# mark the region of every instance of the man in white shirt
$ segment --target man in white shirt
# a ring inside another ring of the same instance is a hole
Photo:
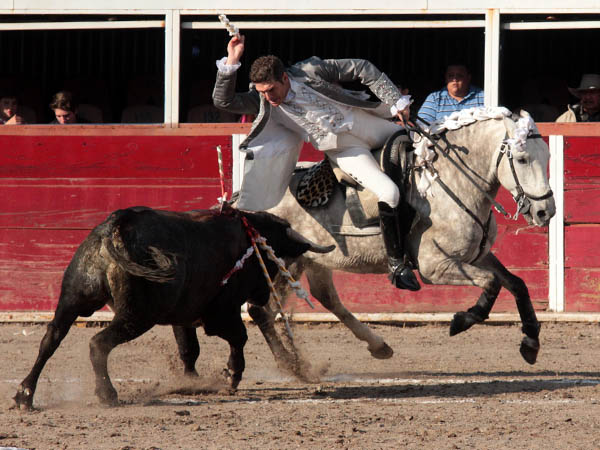
[[[218,71],[213,96],[215,106],[237,114],[256,114],[251,131],[239,148],[246,152],[245,173],[238,204],[241,209],[261,210],[273,207],[281,200],[289,183],[303,142],[310,141],[316,149],[321,150],[343,170],[360,184],[377,195],[382,233],[389,260],[390,279],[395,286],[402,289],[419,290],[420,286],[414,274],[404,263],[404,253],[398,215],[400,196],[398,187],[379,167],[370,150],[381,146],[402,126],[386,119],[397,118],[402,124],[409,118],[410,96],[402,94],[386,75],[368,61],[360,59],[321,60],[315,56],[286,69],[280,59],[272,55],[260,57],[252,64],[250,72],[251,90],[244,93],[235,93],[236,76],[244,49],[244,36],[233,36],[227,47],[228,55],[217,62]],[[370,89],[380,101],[370,101],[340,87],[340,83],[358,81]]]

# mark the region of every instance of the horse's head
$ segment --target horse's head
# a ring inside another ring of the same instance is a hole
[[[548,147],[541,137],[533,121],[527,112],[522,111],[519,120],[505,119],[507,135],[500,148],[496,163],[497,169],[497,176],[501,184],[510,191],[517,203],[518,213],[522,214],[530,225],[546,226],[551,218],[555,213],[555,202],[548,182],[547,169],[550,155]]]

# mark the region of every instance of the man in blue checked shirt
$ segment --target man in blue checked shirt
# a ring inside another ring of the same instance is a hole
[[[419,118],[424,120],[429,123],[449,115],[453,112],[469,108],[484,106],[484,93],[482,89],[475,86],[471,86],[471,74],[468,69],[464,64],[452,64],[447,67],[445,75],[446,87],[438,91],[434,91],[428,95],[418,112]]]

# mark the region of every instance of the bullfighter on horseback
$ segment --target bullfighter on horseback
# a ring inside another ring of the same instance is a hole
[[[263,210],[275,206],[282,198],[288,186],[304,140],[308,141],[362,186],[375,193],[378,199],[381,231],[388,257],[389,279],[397,288],[417,291],[420,286],[413,272],[404,262],[404,250],[398,213],[401,196],[398,186],[380,168],[371,153],[371,149],[381,147],[389,136],[400,130],[409,116],[410,96],[402,93],[385,74],[368,61],[360,59],[321,59],[313,56],[286,69],[280,59],[272,55],[259,57],[252,65],[250,71],[251,89],[244,93],[235,93],[236,76],[244,49],[245,36],[236,34],[229,42],[227,48],[228,56],[216,62],[218,70],[213,96],[215,106],[234,113],[256,115],[250,133],[239,149],[246,153],[244,175],[238,205],[240,209]],[[340,83],[358,81],[369,88],[380,101],[364,100],[365,94],[342,89]],[[387,120],[397,117],[400,124]]]

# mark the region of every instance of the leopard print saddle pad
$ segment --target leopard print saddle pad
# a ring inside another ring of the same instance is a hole
[[[358,185],[338,168],[333,169],[330,159],[326,158],[306,169],[300,180],[296,192],[297,201],[305,208],[314,208],[326,206],[333,194],[335,185],[339,183],[346,191],[346,203],[354,225],[360,228],[378,223],[378,215],[377,198],[374,193]],[[402,178],[402,168],[406,168],[406,148],[409,141],[407,135],[400,133],[395,133],[383,147],[373,152],[374,157],[380,162],[383,171],[398,183]]]

